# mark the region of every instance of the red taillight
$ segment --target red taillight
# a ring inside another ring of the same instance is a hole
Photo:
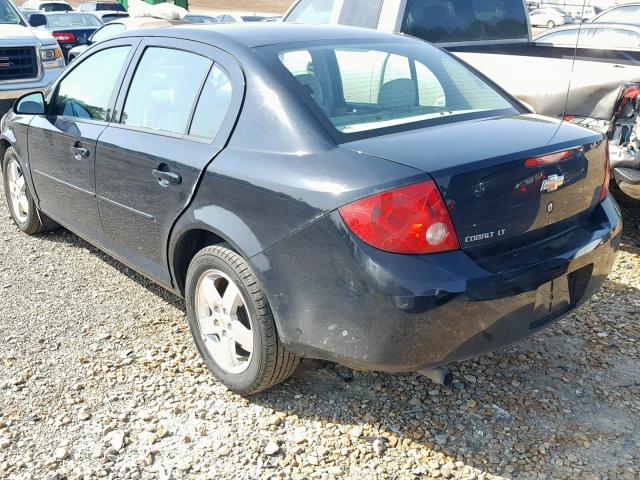
[[[607,140],[605,138],[605,174],[600,196],[600,201],[602,201],[607,197],[609,190],[611,168],[609,152],[609,145]]]
[[[576,152],[576,150],[568,150],[566,151],[558,152],[545,155],[538,157],[529,158],[525,162],[525,166],[531,168],[536,167],[543,166],[555,163],[565,160],[573,156]]]
[[[76,42],[76,38],[74,34],[69,32],[53,32],[53,36],[58,42],[59,43],[74,43]]]
[[[339,209],[341,216],[352,232],[369,245],[388,252],[410,254],[434,253],[458,249],[459,244],[454,227],[443,199],[434,181],[427,181],[384,192],[356,201]]]

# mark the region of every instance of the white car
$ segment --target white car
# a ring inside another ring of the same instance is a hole
[[[560,25],[570,24],[574,22],[573,17],[569,14],[558,8],[552,7],[547,7],[534,10],[530,14],[530,21],[532,26],[545,26],[549,28],[553,28]]]
[[[28,0],[21,5],[21,9],[26,10],[36,10],[46,12],[55,12],[72,11],[73,7],[67,2],[62,0]]]

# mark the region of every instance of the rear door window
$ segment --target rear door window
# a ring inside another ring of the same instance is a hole
[[[401,29],[402,32],[431,42],[438,43],[517,39],[528,39],[528,27],[525,9],[522,0],[407,0],[407,5]]]
[[[635,32],[625,30],[608,28],[598,28],[595,32],[592,42],[594,46],[601,45],[602,48],[612,47],[617,48],[636,48],[640,47],[640,35]]]
[[[231,80],[228,73],[218,64],[214,64],[203,88],[194,113],[189,133],[191,135],[209,139],[215,138],[229,111],[233,92]]]
[[[150,47],[145,50],[132,79],[124,106],[121,120],[122,124],[178,134],[186,134],[191,115],[199,93],[212,62],[207,58],[187,51],[158,47]]]

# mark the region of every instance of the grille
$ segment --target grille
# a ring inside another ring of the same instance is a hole
[[[6,47],[0,49],[0,80],[28,79],[36,77],[38,73],[38,66],[35,47]]]

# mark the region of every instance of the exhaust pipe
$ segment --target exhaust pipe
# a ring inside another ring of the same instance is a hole
[[[425,376],[435,383],[439,385],[449,386],[453,380],[453,375],[448,369],[441,367],[427,369],[419,370],[418,369],[418,373]]]

